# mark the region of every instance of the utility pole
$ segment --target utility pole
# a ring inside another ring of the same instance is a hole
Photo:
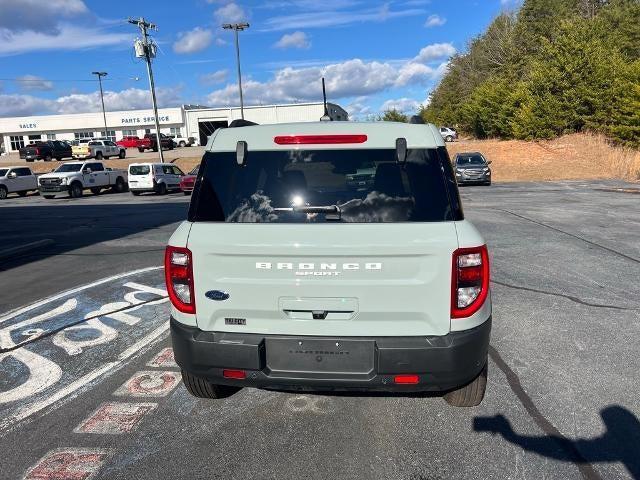
[[[129,18],[127,22],[138,26],[142,34],[142,40],[137,40],[134,46],[136,57],[144,57],[146,62],[153,107],[156,135],[156,141],[159,154],[160,162],[164,164],[164,159],[161,139],[154,80],[151,63],[151,59],[155,57],[156,47],[154,43],[149,41],[147,29],[158,30],[155,24],[148,22],[142,17],[138,19]]]
[[[239,90],[240,102],[241,117],[244,121],[243,96],[241,76],[240,57],[238,32],[249,28],[249,23],[236,23],[234,24],[223,24],[222,28],[226,30],[234,30],[235,38],[235,42],[237,62],[237,69]]]
[[[107,123],[104,103],[102,83],[101,80],[103,76],[107,76],[107,72],[94,71],[92,74],[97,75],[99,82],[100,89],[100,93],[104,123],[105,130],[104,131],[104,137],[107,137],[108,133]]]

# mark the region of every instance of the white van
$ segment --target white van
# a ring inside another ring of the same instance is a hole
[[[129,165],[129,185],[131,193],[136,196],[143,192],[154,192],[158,194],[163,195],[171,191],[180,191],[180,180],[184,173],[175,165],[168,163],[136,163]]]

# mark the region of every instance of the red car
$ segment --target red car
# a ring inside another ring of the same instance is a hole
[[[139,147],[141,143],[141,139],[139,137],[135,136],[124,136],[122,139],[116,142],[117,145],[127,148],[137,148]]]
[[[189,172],[189,174],[182,176],[180,182],[180,189],[183,191],[184,195],[190,195],[193,191],[197,175],[199,170],[199,166],[196,166],[193,170]]]

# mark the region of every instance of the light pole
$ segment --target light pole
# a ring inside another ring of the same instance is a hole
[[[104,103],[102,83],[101,81],[102,77],[107,76],[107,72],[95,71],[91,74],[97,75],[99,83],[102,108],[103,117],[105,130],[104,131],[104,137],[108,137],[107,123]]]
[[[234,30],[235,38],[235,42],[237,62],[238,83],[239,87],[240,104],[241,114],[241,118],[244,119],[243,101],[243,97],[241,75],[240,61],[239,42],[238,32],[249,28],[249,23],[236,23],[234,24],[223,24],[221,28],[228,30]]]

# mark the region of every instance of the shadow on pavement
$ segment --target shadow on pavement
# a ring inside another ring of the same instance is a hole
[[[125,204],[115,203],[86,203],[79,201],[60,203],[54,201],[49,205],[15,205],[3,206],[0,210],[3,234],[0,238],[0,250],[22,245],[44,239],[51,239],[55,242],[52,246],[30,251],[0,260],[0,271],[5,271],[38,260],[110,240],[114,240],[166,226],[186,219],[189,204],[185,202],[176,202],[175,197],[171,196],[152,202],[129,203]],[[150,231],[149,236],[150,250],[164,250],[159,244],[166,242],[171,232],[160,232],[156,235]]]
[[[523,449],[548,458],[575,463],[579,466],[596,462],[622,462],[630,473],[633,478],[640,479],[640,422],[633,413],[621,406],[613,405],[605,408],[600,412],[606,431],[601,436],[591,439],[570,440],[562,436],[549,435],[537,436],[520,435],[514,431],[508,419],[502,415],[498,415],[491,417],[474,417],[473,427],[476,432],[487,432],[500,435],[506,440],[519,446]],[[596,475],[591,478],[600,478]]]

